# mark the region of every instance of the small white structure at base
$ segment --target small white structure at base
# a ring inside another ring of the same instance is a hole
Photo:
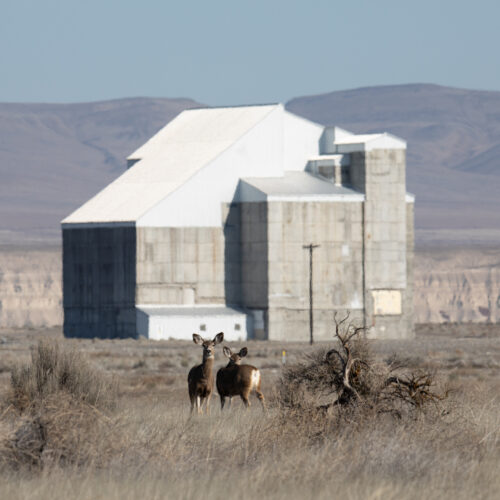
[[[137,327],[138,335],[155,340],[164,340],[172,338],[187,340],[191,340],[193,333],[198,333],[209,338],[219,332],[224,332],[224,339],[230,341],[239,341],[247,339],[247,315],[243,312],[227,307],[177,307],[142,305],[136,306]]]

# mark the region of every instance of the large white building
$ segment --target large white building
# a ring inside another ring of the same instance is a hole
[[[194,331],[225,332],[227,339],[253,338],[306,341],[309,337],[309,252],[302,247],[315,243],[313,283],[315,338],[331,338],[334,311],[350,311],[358,323],[366,326],[371,335],[381,337],[405,337],[413,335],[412,310],[413,198],[405,192],[405,142],[389,134],[355,135],[336,127],[326,128],[287,112],[282,105],[191,109],[181,113],[128,158],[129,170],[61,222],[63,231],[64,331],[67,336],[118,337],[144,335],[150,338],[189,338]]]

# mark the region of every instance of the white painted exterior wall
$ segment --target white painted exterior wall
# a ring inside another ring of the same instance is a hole
[[[150,210],[136,222],[138,226],[162,227],[219,227],[221,223],[221,203],[228,203],[238,200],[237,190],[239,179],[246,177],[282,177],[286,171],[304,171],[310,157],[319,153],[319,142],[324,127],[289,113],[280,105],[218,157],[195,175],[186,183]]]
[[[324,127],[286,111],[283,111],[284,117],[283,127],[284,143],[284,160],[283,158],[284,171],[304,171],[310,157],[319,153],[320,140],[323,133]],[[258,176],[251,174],[252,178]]]
[[[283,175],[283,117],[284,111],[282,106],[276,106],[274,110],[219,156],[198,172],[184,184],[137,220],[137,226],[164,227],[221,227],[221,203],[230,203],[234,198],[240,177],[252,176],[267,177],[278,177]]]
[[[166,340],[171,339],[192,340],[192,334],[197,333],[206,338],[211,338],[220,332],[224,332],[224,339],[228,341],[242,341],[247,340],[248,334],[246,326],[247,316],[235,310],[234,313],[220,312],[217,307],[211,312],[204,314],[193,314],[193,308],[186,308],[184,313],[178,312],[166,315],[161,312],[162,308],[158,307],[156,314],[154,306],[145,307],[137,306],[136,311],[138,335],[155,340]],[[201,324],[206,326],[204,332],[200,328]],[[234,325],[240,325],[240,329],[236,330]]]

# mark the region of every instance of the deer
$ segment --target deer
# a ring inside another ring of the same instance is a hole
[[[240,360],[248,354],[248,350],[245,346],[238,352],[233,352],[229,347],[225,346],[223,350],[224,355],[229,359],[227,366],[220,368],[217,373],[216,384],[220,399],[222,413],[225,403],[226,397],[229,397],[229,407],[231,407],[232,396],[240,396],[247,409],[250,405],[249,397],[252,391],[254,391],[261,403],[264,411],[266,411],[265,400],[260,388],[261,384],[261,375],[259,370],[255,367],[251,365],[242,365]]]
[[[214,361],[214,350],[215,346],[223,341],[224,333],[220,332],[211,340],[203,339],[199,334],[193,334],[193,342],[198,345],[201,345],[203,349],[202,363],[191,368],[188,375],[188,389],[191,406],[190,414],[192,415],[195,404],[197,409],[197,414],[203,414],[203,403],[206,402],[206,413],[209,414],[209,404],[214,385],[213,365]]]

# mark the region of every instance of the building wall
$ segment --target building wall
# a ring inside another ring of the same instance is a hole
[[[321,245],[313,253],[314,332],[315,340],[332,339],[334,310],[343,315],[349,309],[355,322],[362,323],[363,298],[362,261],[362,202],[281,202],[273,201],[266,203],[242,203],[242,263],[243,303],[245,307],[265,311],[265,338],[272,340],[309,340],[309,252],[302,247],[311,243]]]
[[[364,236],[365,304],[365,322],[371,336],[379,338],[405,338],[413,335],[413,327],[410,328],[412,311],[411,298],[408,294],[407,243],[407,212],[405,170],[406,170],[405,150],[375,150],[351,154],[351,181],[355,187],[365,193],[364,216],[365,231]]]
[[[221,203],[230,203],[234,200],[239,180],[246,177],[277,177],[283,175],[284,151],[283,119],[284,113],[282,107],[277,107],[252,129],[232,144],[221,154],[208,163],[187,181],[158,204],[143,215],[137,222],[137,226],[162,227],[221,227]],[[196,156],[196,150],[189,153]]]
[[[406,241],[407,277],[407,283],[405,297],[405,309],[407,328],[407,337],[413,337],[415,333],[414,326],[414,243],[415,239],[414,226],[414,210],[415,206],[413,202],[406,202]]]
[[[160,311],[156,315],[153,307],[145,311],[140,308],[137,309],[137,324],[138,334],[147,338],[155,340],[166,340],[173,338],[191,341],[193,332],[199,332],[202,336],[211,338],[220,331],[224,332],[224,341],[245,341],[247,337],[247,315],[237,311],[220,313],[220,308],[201,308],[210,310],[203,314],[193,314],[193,309],[189,308],[183,313],[178,310],[173,314],[165,314]]]
[[[265,317],[268,306],[268,293],[269,289],[268,276],[268,206],[267,202],[241,203],[241,265],[242,287],[241,303],[246,308],[256,311],[260,311],[260,316],[266,321]],[[266,337],[265,328],[261,328],[260,336]]]
[[[228,147],[223,153],[214,158],[182,185],[154,207],[137,220],[137,226],[161,227],[215,227],[221,224],[220,204],[234,201],[240,179],[248,177],[281,177],[285,171],[293,170],[304,171],[309,157],[318,154],[319,142],[324,127],[284,111],[283,106],[278,106],[253,128]],[[189,155],[196,155],[197,151],[191,151]]]
[[[241,301],[241,258],[240,254],[239,207],[231,204],[223,204],[222,209],[223,227],[137,227],[137,304],[145,305],[156,304],[185,305],[218,304],[238,305]]]
[[[63,284],[64,334],[68,337],[95,337],[108,338],[136,336],[135,291],[135,276],[136,246],[135,227],[94,228],[85,226],[81,228],[63,229]]]
[[[285,171],[303,171],[310,157],[319,153],[319,145],[323,133],[324,127],[320,125],[286,111],[284,111],[284,121],[283,125],[284,139],[284,156],[283,167]]]
[[[185,228],[137,227],[137,304],[145,305],[158,304],[183,305],[206,304],[224,304],[224,241],[222,228]]]

